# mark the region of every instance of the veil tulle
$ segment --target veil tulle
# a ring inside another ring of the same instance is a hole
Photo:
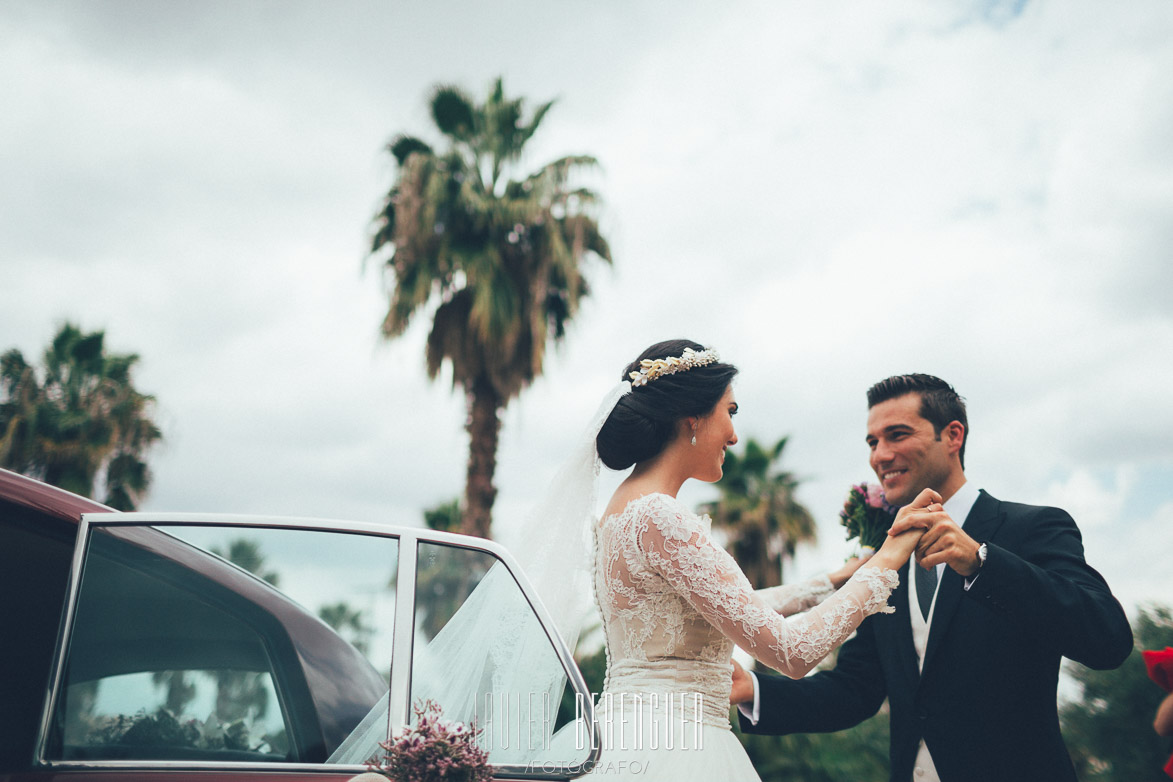
[[[561,663],[505,564],[497,561],[448,622],[425,647],[418,644],[412,679],[412,703],[428,698],[439,704],[446,719],[484,727],[493,763],[524,763],[547,754],[566,680]],[[594,441],[618,400],[632,389],[626,380],[609,391],[544,496],[521,524],[511,550],[571,652],[593,610],[592,526],[597,500],[600,462]],[[387,735],[388,696],[384,696],[329,758],[328,763],[365,764]],[[514,713],[510,725],[494,730],[495,712],[482,710],[486,698],[517,696],[525,692],[537,713]],[[518,719],[526,734],[517,736]]]
[[[597,435],[620,399],[631,391],[631,383],[623,380],[609,391],[568,457],[563,463],[546,494],[528,515],[511,549],[549,612],[569,649],[574,650],[583,627],[593,610],[593,540],[592,529],[598,498],[598,480],[601,464],[596,448]]]

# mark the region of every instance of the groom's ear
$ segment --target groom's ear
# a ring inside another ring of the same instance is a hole
[[[942,430],[941,434],[947,445],[950,454],[959,453],[964,442],[965,434],[965,426],[958,421],[954,420],[945,426]]]

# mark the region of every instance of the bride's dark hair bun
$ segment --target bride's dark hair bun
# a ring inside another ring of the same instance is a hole
[[[611,469],[622,470],[658,455],[676,434],[678,421],[686,417],[706,415],[715,408],[738,370],[731,364],[715,362],[703,366],[658,377],[634,389],[619,400],[597,435],[596,446],[602,462]],[[620,380],[628,380],[631,372],[638,371],[642,360],[681,357],[686,347],[698,352],[706,349],[701,344],[687,340],[677,339],[657,343],[649,347],[623,370]]]

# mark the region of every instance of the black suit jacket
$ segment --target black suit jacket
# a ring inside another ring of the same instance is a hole
[[[988,543],[988,559],[969,591],[963,589],[963,578],[948,566],[943,570],[922,673],[918,672],[910,625],[907,564],[900,572],[900,584],[888,600],[896,613],[872,615],[861,624],[856,635],[842,646],[835,669],[797,680],[760,675],[761,719],[755,727],[742,717],[743,732],[773,734],[838,731],[852,726],[875,714],[887,696],[891,719],[891,781],[910,782],[919,742],[924,739],[943,782],[1073,782],[1076,778],[1058,726],[1056,691],[1061,658],[1065,656],[1098,670],[1119,667],[1132,649],[1132,633],[1124,612],[1101,576],[1084,561],[1082,538],[1072,518],[1063,510],[998,501],[983,490],[962,527],[975,540]]]

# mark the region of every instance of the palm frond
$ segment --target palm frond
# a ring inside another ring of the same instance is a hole
[[[468,285],[474,292],[474,302],[469,318],[469,324],[478,339],[488,345],[499,346],[502,353],[508,353],[516,342],[519,329],[519,317],[523,312],[521,294],[501,261],[501,253],[494,247],[489,246],[478,259],[476,266],[468,271]]]
[[[396,227],[396,219],[395,202],[398,192],[398,188],[392,188],[384,202],[381,209],[376,215],[373,221],[374,229],[371,236],[369,255],[373,256],[381,252],[384,247],[393,246]]]
[[[584,222],[585,248],[607,263],[612,265],[613,261],[611,251],[609,244],[600,232],[597,223],[593,220],[587,220]]]
[[[475,104],[459,87],[452,85],[439,85],[433,92],[430,102],[432,118],[438,129],[453,140],[467,142],[475,137],[477,129],[476,111]]]
[[[429,377],[434,380],[439,374],[445,360],[449,360],[453,368],[453,385],[459,385],[470,375],[475,376],[480,370],[477,351],[467,349],[469,333],[468,323],[473,301],[473,291],[465,288],[456,292],[438,307],[432,319],[432,327],[426,341],[426,364]]]
[[[528,177],[526,181],[537,194],[548,201],[559,198],[564,200],[569,191],[566,186],[570,177],[579,170],[589,170],[599,166],[597,159],[588,155],[574,155],[563,157],[549,163],[539,170]]]
[[[150,480],[143,454],[163,436],[152,418],[155,398],[138,391],[133,384],[133,371],[139,360],[138,355],[106,353],[103,331],[86,333],[71,323],[62,324],[44,354],[43,382],[18,352],[8,351],[0,361],[0,464],[78,493],[93,496],[98,475],[103,474],[117,493],[120,480],[129,488],[115,499],[131,510],[137,497],[145,491]],[[143,465],[133,473],[127,469],[128,459]]]
[[[388,150],[393,156],[399,166],[403,166],[409,157],[413,154],[423,154],[428,155],[433,154],[432,148],[427,144],[418,138],[404,134],[398,134],[388,146]]]
[[[519,130],[518,137],[516,142],[519,149],[525,145],[530,140],[537,130],[545,116],[557,100],[552,100],[538,106],[534,111],[528,124]]]

